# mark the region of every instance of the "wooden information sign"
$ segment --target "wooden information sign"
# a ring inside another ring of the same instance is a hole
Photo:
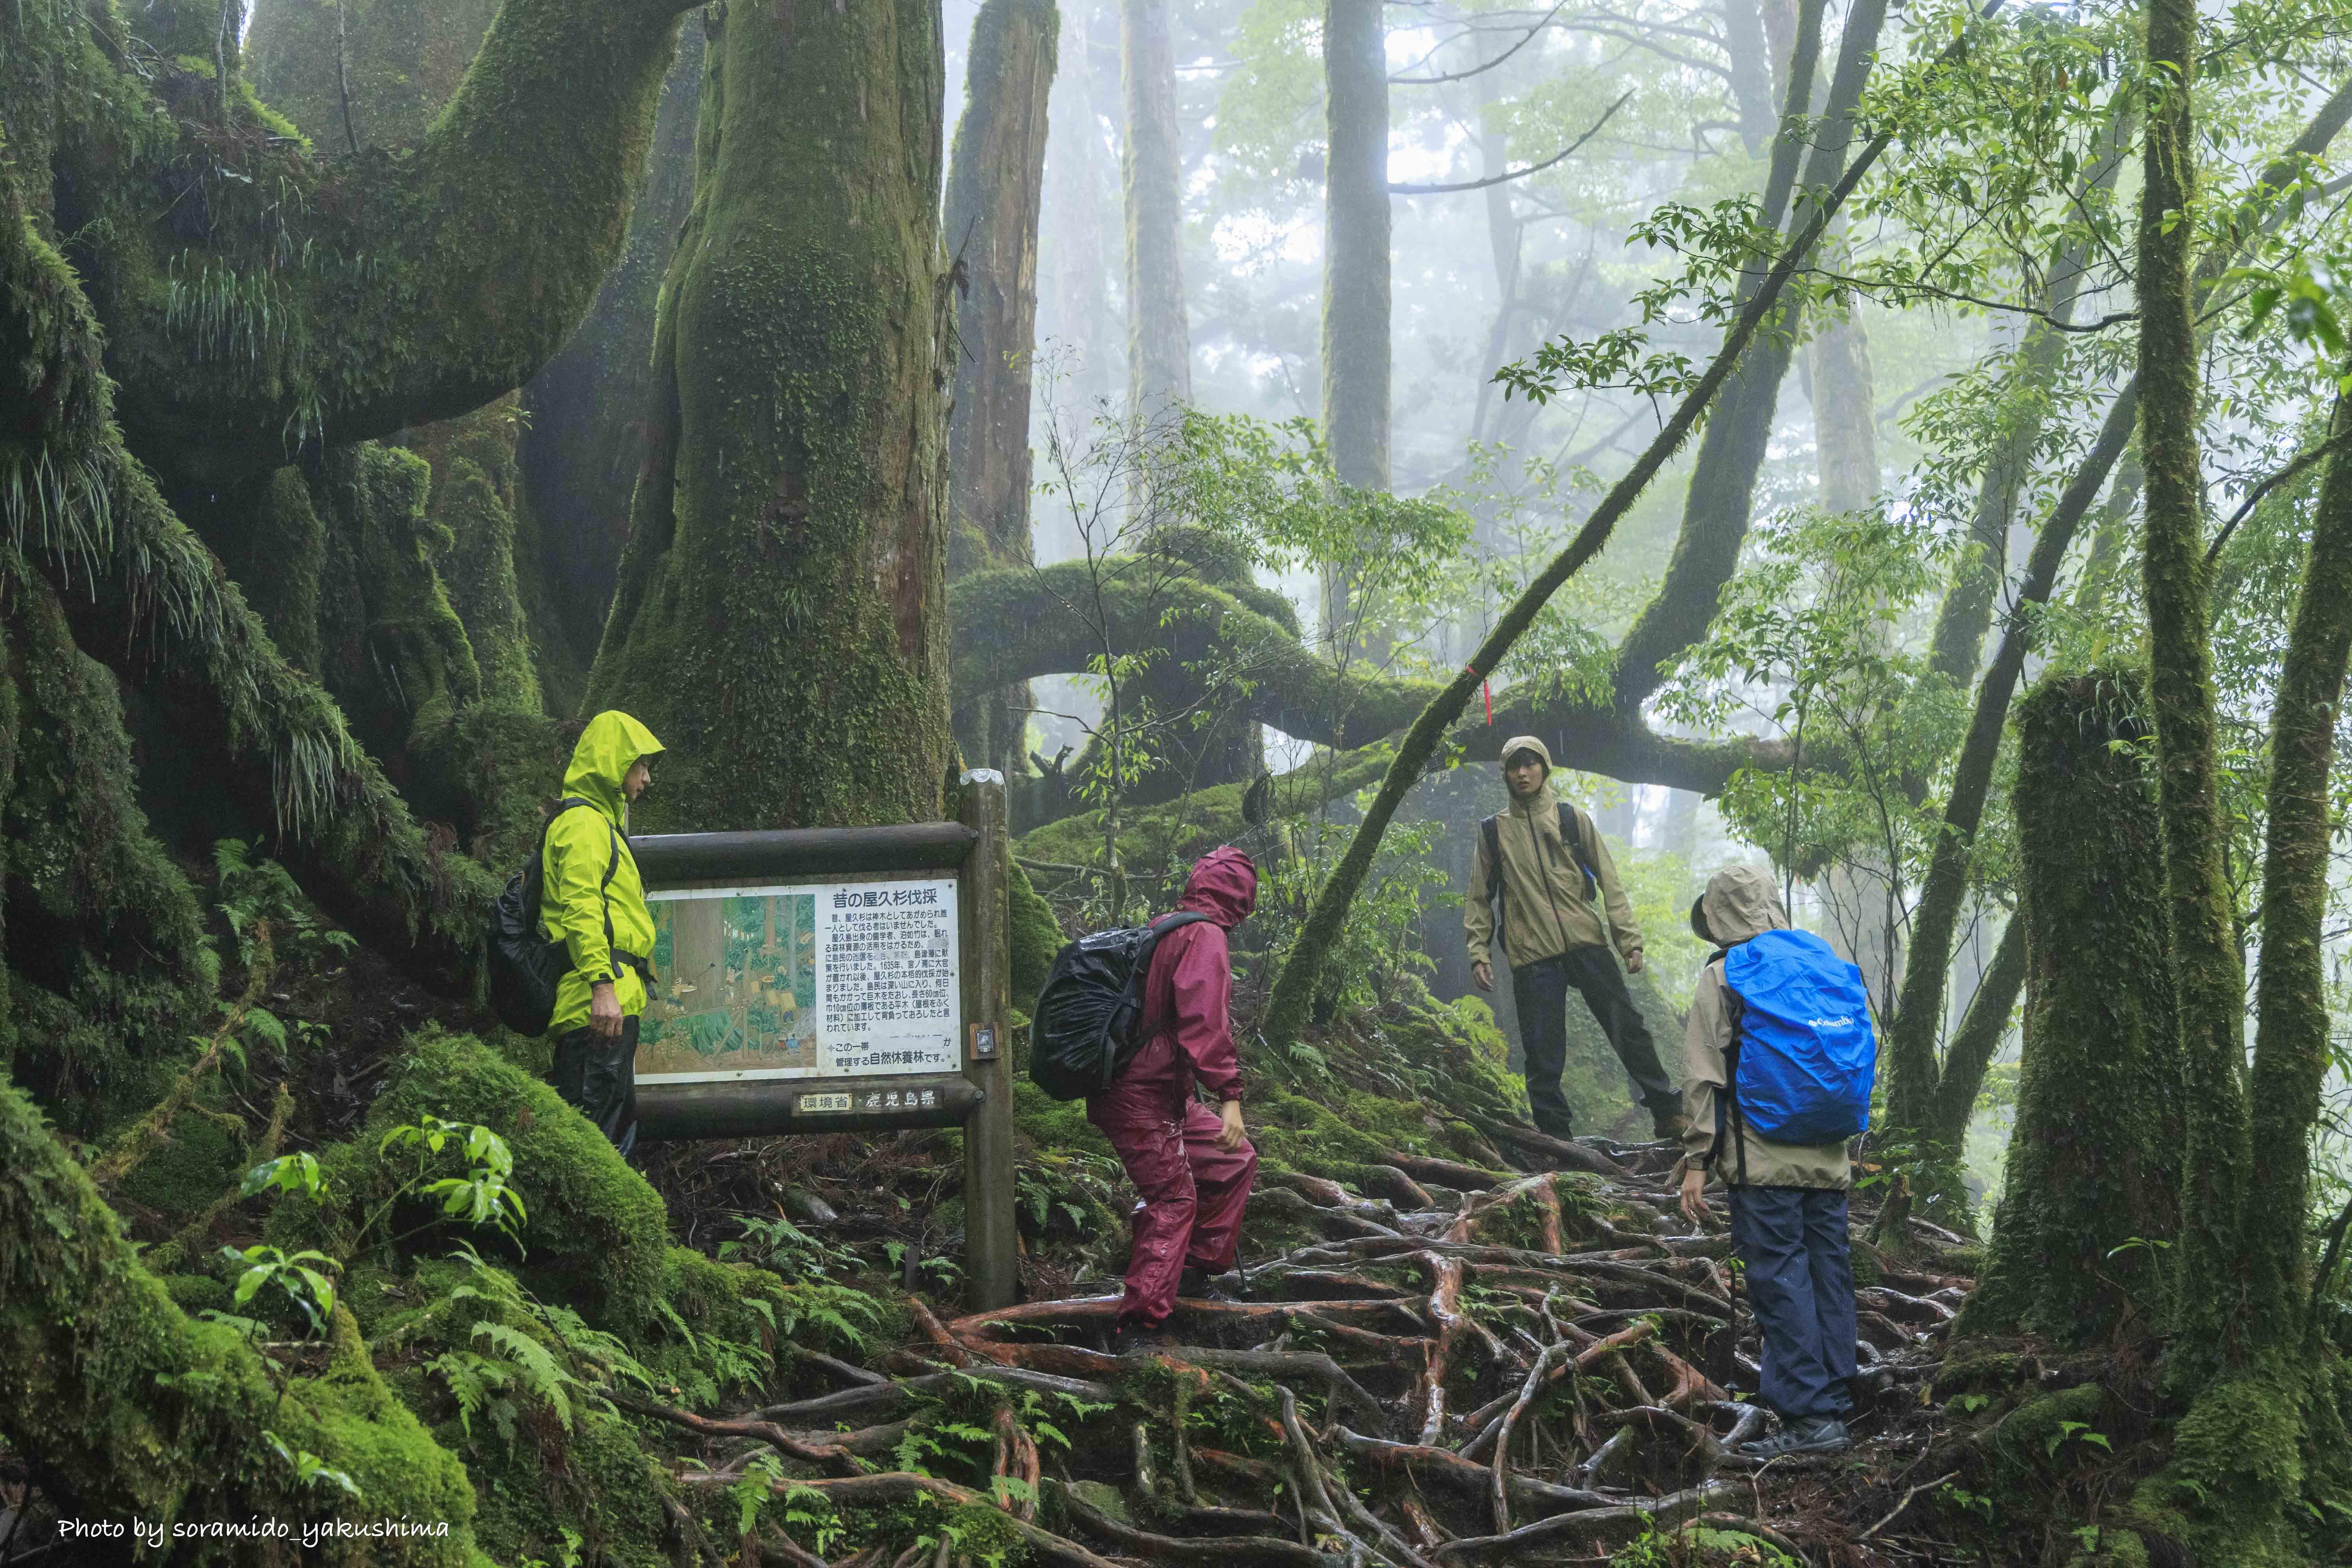
[[[656,922],[654,966],[661,984],[642,1021],[636,1078],[641,1138],[677,1140],[953,1126],[964,1130],[967,1300],[974,1311],[1010,1305],[1015,1290],[1011,1069],[1008,1049],[1009,858],[1004,781],[985,769],[962,775],[959,821],[862,828],[650,835],[631,840]]]

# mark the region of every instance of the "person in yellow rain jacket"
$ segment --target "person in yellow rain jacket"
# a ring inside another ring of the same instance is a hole
[[[549,1033],[556,1044],[551,1081],[561,1097],[597,1124],[625,1157],[632,1151],[637,1131],[634,1070],[640,1019],[649,995],[654,925],[627,837],[629,805],[650,784],[652,761],[666,749],[642,722],[616,710],[592,718],[576,746],[563,782],[563,796],[542,840],[541,924],[548,939],[565,947],[572,967],[560,983]]]

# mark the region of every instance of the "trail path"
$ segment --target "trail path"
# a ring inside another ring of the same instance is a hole
[[[772,1483],[781,1494],[807,1488],[846,1508],[929,1499],[951,1504],[992,1500],[929,1475],[887,1467],[920,1412],[956,1398],[995,1436],[994,1500],[1041,1562],[1097,1567],[1107,1562],[1461,1568],[1478,1563],[1601,1562],[1643,1534],[1738,1531],[1807,1563],[1920,1561],[1902,1545],[1902,1512],[1939,1478],[1924,1475],[1936,1414],[1922,1396],[1941,1362],[1941,1342],[1973,1280],[1922,1266],[1884,1265],[1859,1295],[1862,1376],[1852,1454],[1759,1464],[1736,1447],[1767,1430],[1767,1416],[1732,1391],[1755,1389],[1757,1341],[1720,1222],[1693,1235],[1668,1184],[1674,1150],[1497,1128],[1498,1142],[1533,1170],[1515,1174],[1399,1154],[1377,1169],[1377,1196],[1314,1175],[1279,1175],[1261,1195],[1319,1237],[1218,1280],[1220,1300],[1183,1300],[1170,1324],[1177,1347],[1119,1358],[1106,1352],[1117,1296],[1029,1301],[1000,1311],[945,1319],[911,1300],[919,1340],[882,1358],[887,1375],[835,1363],[844,1388],[723,1420],[673,1415],[709,1441],[677,1474],[689,1486],[732,1486],[761,1452],[778,1450],[823,1475]],[[815,1552],[770,1534],[766,1560],[819,1568]],[[919,1568],[854,1551],[833,1568]],[[1916,1225],[1922,1258],[1961,1238]],[[1067,1447],[1038,1433],[1039,1421],[1078,1437]],[[1867,1230],[1867,1199],[1857,1200],[1854,1233]]]

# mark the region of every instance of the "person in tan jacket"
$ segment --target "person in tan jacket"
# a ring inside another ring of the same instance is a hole
[[[1852,1165],[1845,1142],[1804,1146],[1769,1142],[1741,1119],[1733,1138],[1727,1101],[1727,1052],[1738,1030],[1738,1000],[1725,976],[1725,956],[1761,932],[1790,927],[1769,875],[1748,865],[1716,871],[1691,912],[1694,931],[1718,949],[1697,982],[1688,1016],[1684,1056],[1685,1104],[1688,1112],[1680,1206],[1695,1226],[1705,1219],[1705,1187],[1711,1174],[1728,1189],[1733,1239],[1762,1339],[1760,1397],[1782,1418],[1779,1434],[1742,1447],[1753,1457],[1835,1452],[1849,1446],[1843,1419],[1852,1405],[1846,1381],[1856,1373],[1855,1309],[1847,1213]]]
[[[1662,1066],[1652,1036],[1624,982],[1643,969],[1643,936],[1604,840],[1584,812],[1559,801],[1551,784],[1552,760],[1542,741],[1532,735],[1508,740],[1502,752],[1509,807],[1481,824],[1463,917],[1475,982],[1482,992],[1493,990],[1493,944],[1497,932],[1509,967],[1522,1041],[1531,1117],[1538,1130],[1559,1138],[1571,1135],[1570,1110],[1559,1084],[1566,1056],[1566,998],[1571,987],[1580,995],[1627,1071],[1636,1098],[1651,1113],[1656,1137],[1675,1137],[1681,1124],[1682,1097]]]

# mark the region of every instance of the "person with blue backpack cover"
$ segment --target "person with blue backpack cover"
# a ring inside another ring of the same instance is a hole
[[[1705,1187],[1710,1173],[1727,1188],[1734,1243],[1762,1340],[1760,1398],[1780,1417],[1780,1432],[1742,1447],[1752,1458],[1842,1451],[1850,1442],[1844,1421],[1856,1367],[1855,1306],[1848,1228],[1849,1139],[1866,1130],[1876,1047],[1862,974],[1817,936],[1792,929],[1769,874],[1751,866],[1717,870],[1690,910],[1693,930],[1719,951],[1701,973],[1690,1008],[1685,1050],[1685,1156],[1680,1204],[1695,1226],[1706,1217]]]

